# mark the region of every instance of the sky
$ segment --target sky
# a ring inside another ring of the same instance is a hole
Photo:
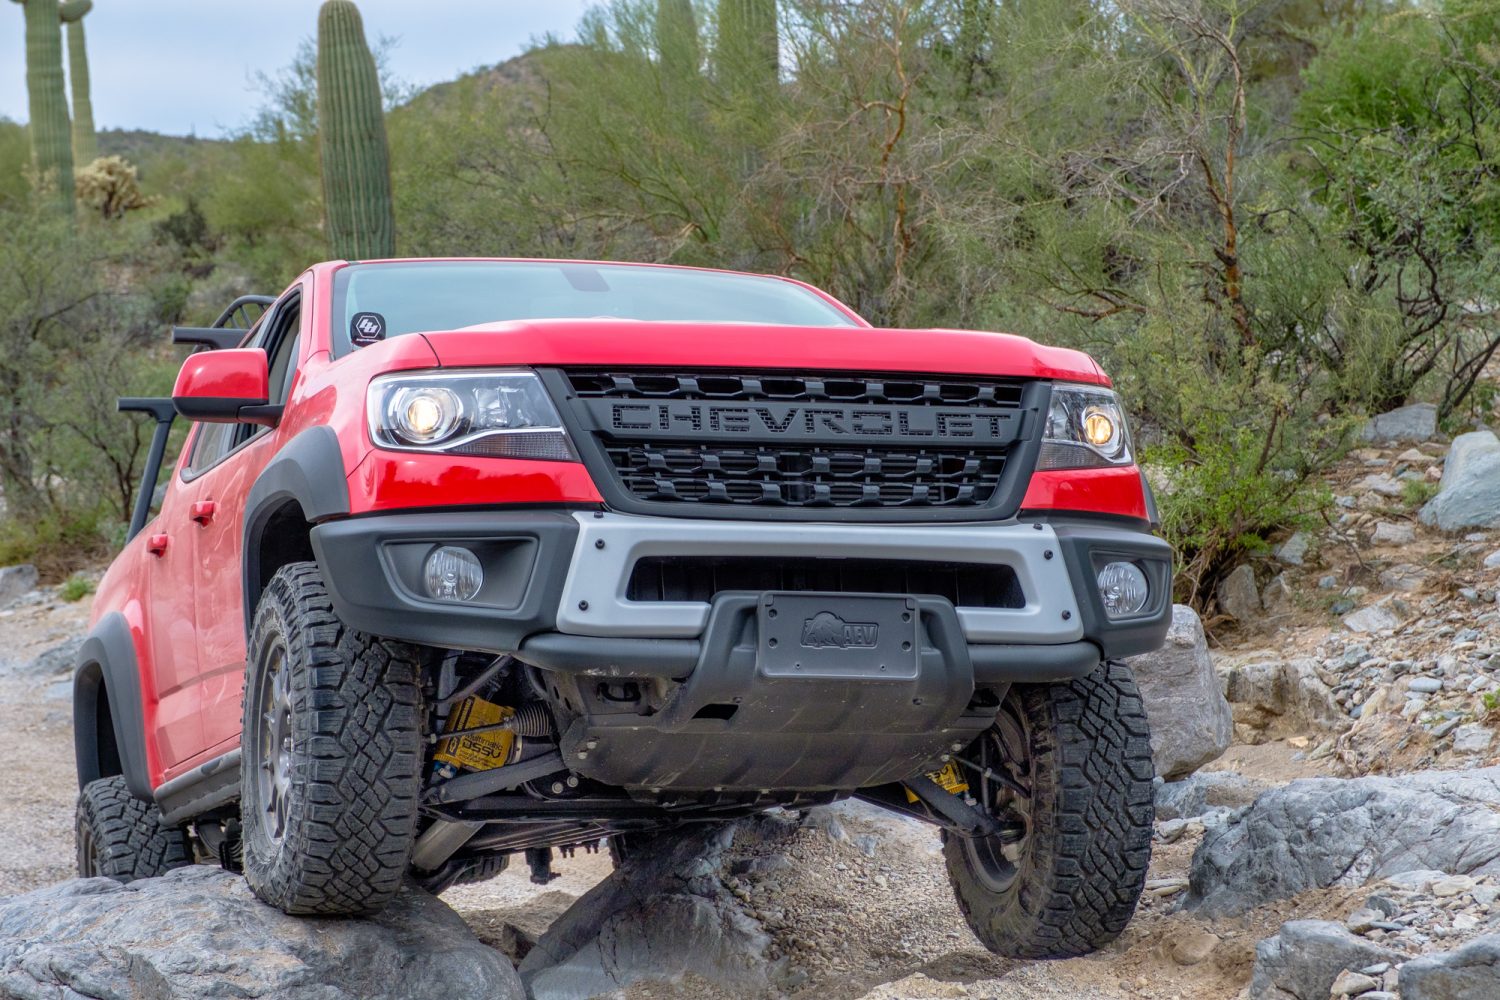
[[[98,128],[140,128],[171,134],[218,138],[247,124],[264,101],[253,81],[257,70],[270,75],[289,64],[301,39],[315,35],[320,0],[96,0],[85,21],[94,113]],[[568,38],[592,0],[358,0],[369,40],[388,35],[397,41],[388,58],[390,74],[402,82],[419,87],[451,79],[467,71],[503,61],[549,33]],[[24,63],[23,12],[19,5],[0,2],[0,115],[22,123],[28,118]]]

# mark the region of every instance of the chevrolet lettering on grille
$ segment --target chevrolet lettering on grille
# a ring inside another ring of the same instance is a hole
[[[1019,437],[1024,412],[1013,410],[919,406],[850,406],[831,404],[784,404],[765,402],[594,400],[585,403],[596,428],[608,435],[625,436],[636,440],[695,439],[782,441],[861,441],[913,444],[937,441],[962,442],[979,447],[1008,445]]]

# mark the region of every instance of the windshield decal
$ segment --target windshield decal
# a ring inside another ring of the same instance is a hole
[[[366,311],[354,314],[350,322],[350,339],[355,346],[366,346],[383,340],[386,332],[386,322],[384,316],[377,312]]]

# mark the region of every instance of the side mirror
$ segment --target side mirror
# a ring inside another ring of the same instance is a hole
[[[172,393],[172,401],[177,413],[189,420],[220,423],[254,423],[274,425],[280,407],[269,407],[269,378],[267,354],[260,348],[235,348],[198,353],[189,357],[181,369]]]

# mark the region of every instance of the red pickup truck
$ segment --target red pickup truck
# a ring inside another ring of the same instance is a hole
[[[241,867],[258,896],[289,913],[357,915],[378,911],[408,874],[433,890],[496,874],[517,851],[545,881],[555,848],[632,850],[669,828],[857,797],[939,826],[955,891],[978,936],[997,953],[1031,958],[1083,954],[1116,936],[1134,911],[1150,859],[1153,773],[1145,713],[1125,657],[1158,647],[1169,624],[1171,549],[1153,533],[1155,514],[1118,398],[1088,355],[994,332],[876,329],[826,293],[785,278],[668,266],[531,260],[455,259],[319,263],[279,297],[238,301],[215,327],[174,331],[194,345],[169,400],[122,400],[160,423],[130,540],[103,578],[75,680],[79,863],[82,874],[139,879],[197,859]],[[194,422],[155,515],[149,509],[173,415]]]

